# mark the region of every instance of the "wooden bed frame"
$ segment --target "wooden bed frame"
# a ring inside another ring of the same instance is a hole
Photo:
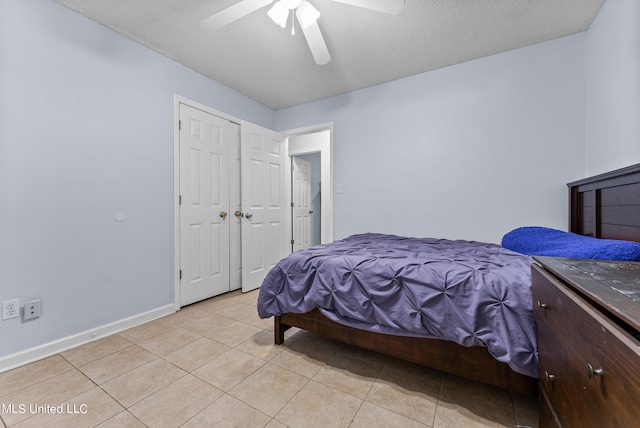
[[[275,344],[283,344],[285,331],[291,327],[297,327],[318,335],[426,366],[456,375],[525,394],[536,394],[538,380],[515,372],[506,364],[495,360],[484,347],[464,347],[453,342],[433,339],[389,335],[362,330],[342,325],[327,319],[316,309],[304,314],[285,313],[275,318]],[[569,182],[570,215],[569,230],[575,233],[603,238],[632,240],[640,242],[640,164],[570,183]]]
[[[640,164],[638,164],[589,178],[569,183],[570,208],[569,230],[575,233],[607,239],[619,239],[640,242]]]

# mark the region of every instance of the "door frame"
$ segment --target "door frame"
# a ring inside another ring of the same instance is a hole
[[[180,281],[180,183],[180,130],[179,126],[180,114],[180,104],[183,104],[240,125],[241,120],[228,114],[214,109],[187,98],[174,94],[173,97],[173,200],[174,232],[173,242],[174,248],[174,308],[176,312],[181,309]]]
[[[321,161],[321,199],[322,203],[321,218],[321,244],[329,243],[333,241],[334,232],[333,223],[333,122],[326,122],[315,125],[293,129],[281,132],[288,137],[299,136],[325,131],[329,131],[329,137],[328,141],[318,144],[292,144],[290,137],[288,144],[288,156],[290,157],[312,153],[320,153]],[[287,191],[290,196],[291,193],[291,180],[287,181],[288,186]],[[293,219],[289,217],[289,222],[292,224]]]

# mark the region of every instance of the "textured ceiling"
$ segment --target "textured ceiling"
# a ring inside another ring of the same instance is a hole
[[[292,39],[289,28],[283,29],[272,22],[267,15],[267,6],[213,33],[202,31],[197,22],[240,0],[54,0],[59,3],[253,99],[275,110],[522,47],[587,30],[605,0],[406,0],[404,10],[396,16],[376,12],[327,0],[309,0],[321,13],[319,24],[332,58],[327,65],[319,66],[315,64],[300,29]]]

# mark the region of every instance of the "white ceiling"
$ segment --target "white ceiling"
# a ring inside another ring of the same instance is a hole
[[[333,59],[326,66],[315,65],[302,33],[299,29],[295,38],[290,37],[290,28],[283,29],[272,22],[267,15],[267,6],[213,33],[202,31],[197,22],[240,0],[53,0],[255,100],[273,109],[279,109],[522,47],[583,31],[588,28],[605,0],[406,0],[404,10],[396,16],[376,12],[327,0],[309,0],[321,13],[318,23]]]

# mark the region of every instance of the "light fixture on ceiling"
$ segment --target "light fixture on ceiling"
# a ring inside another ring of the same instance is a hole
[[[288,21],[289,15],[291,15],[292,35],[293,37],[295,34],[295,30],[293,18],[294,11],[302,28],[305,29],[315,23],[320,16],[320,12],[307,0],[278,0],[267,13],[270,18],[277,24],[284,28],[286,27]]]
[[[331,57],[317,22],[320,12],[307,0],[277,0],[268,12],[268,16],[284,29],[291,14],[292,34],[294,36],[294,11],[315,62],[319,65],[325,65],[330,61]],[[247,15],[271,4],[275,0],[239,0],[238,2],[199,21],[200,28],[207,31],[216,31]],[[332,1],[388,14],[397,15],[403,9],[405,0],[330,0]]]

